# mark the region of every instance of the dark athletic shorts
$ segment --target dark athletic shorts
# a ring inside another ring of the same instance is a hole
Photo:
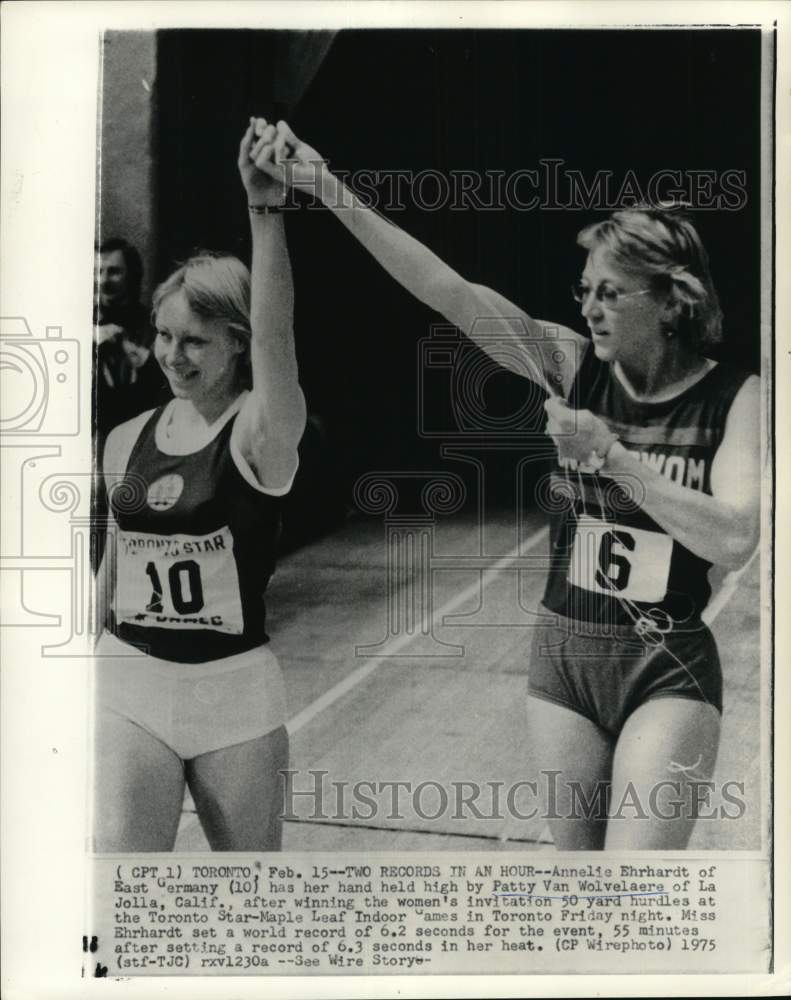
[[[722,674],[716,644],[708,627],[702,622],[692,630],[669,633],[665,638],[665,648],[649,646],[637,636],[631,626],[599,626],[554,615],[559,625],[537,627],[534,631],[528,673],[530,694],[566,707],[588,718],[614,737],[618,735],[628,716],[640,705],[653,698],[680,697],[711,704],[722,713]]]

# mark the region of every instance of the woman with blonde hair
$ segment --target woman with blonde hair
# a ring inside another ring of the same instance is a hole
[[[547,430],[557,446],[557,462],[544,499],[551,510],[550,570],[533,633],[526,723],[531,762],[545,779],[548,819],[558,848],[680,849],[687,845],[716,762],[722,705],[722,676],[715,642],[701,617],[711,592],[707,574],[713,563],[730,569],[745,564],[758,542],[760,497],[759,379],[708,357],[720,337],[721,315],[704,248],[693,225],[680,213],[650,206],[625,209],[582,231],[578,240],[588,258],[573,291],[589,336],[532,318],[496,292],[466,280],[424,246],[364,204],[328,170],[326,162],[281,122],[277,134],[289,147],[289,163],[265,165],[271,175],[319,198],[398,282],[515,373],[532,378],[549,392]]]
[[[95,847],[104,852],[169,850],[174,846],[186,783],[211,847],[220,850],[275,850],[281,843],[280,771],[289,763],[283,680],[266,632],[264,592],[273,569],[282,498],[289,491],[297,468],[297,449],[305,424],[305,405],[299,385],[292,329],[293,291],[282,217],[283,188],[260,168],[283,153],[265,119],[252,119],[240,143],[238,165],[249,205],[252,235],[252,275],[237,258],[204,254],[186,261],[154,294],[155,354],[175,399],[114,429],[108,440],[103,463],[113,521],[99,580],[99,606],[107,627],[97,646]]]

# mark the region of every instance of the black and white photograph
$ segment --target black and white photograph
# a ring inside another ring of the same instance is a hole
[[[97,648],[96,849],[100,852],[309,849],[606,849],[761,848],[760,684],[761,290],[760,30],[663,30],[214,31],[108,32],[103,38],[95,413],[96,447],[113,535],[99,571],[100,614],[108,624]],[[145,65],[155,74],[149,89],[131,87]],[[566,82],[547,91],[547,78],[563,70]]]
[[[4,238],[3,322],[3,642],[31,648],[30,676],[6,672],[5,746],[18,754],[32,707],[49,690],[41,721],[76,696],[69,743],[47,729],[45,769],[60,791],[36,805],[51,830],[58,800],[78,788],[60,835],[82,858],[71,871],[76,979],[62,978],[57,995],[87,996],[93,979],[124,981],[144,997],[197,977],[232,977],[239,994],[272,976],[296,997],[302,977],[336,977],[414,996],[426,976],[467,976],[458,995],[488,995],[507,974],[551,977],[569,995],[585,995],[582,974],[633,974],[614,988],[638,995],[659,973],[689,995],[714,995],[705,974],[748,976],[765,992],[786,897],[775,884],[778,802],[777,710],[787,686],[774,645],[784,633],[777,588],[781,375],[788,358],[777,311],[786,307],[782,206],[788,207],[781,110],[788,105],[776,4],[690,5],[665,16],[603,4],[423,5],[238,5],[109,4],[104,12],[71,3],[88,61],[63,88],[84,94],[86,113],[70,136],[83,178],[45,156],[44,177],[60,176],[62,212],[22,230],[23,210],[51,190],[7,156],[2,210],[15,235]],[[42,95],[15,57],[19,83],[5,87],[5,147],[70,128],[63,109],[42,115]],[[30,3],[5,20],[15,33],[54,6]],[[26,991],[17,972],[8,996],[55,995]]]

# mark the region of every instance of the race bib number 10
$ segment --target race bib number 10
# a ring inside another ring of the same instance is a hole
[[[601,594],[608,594],[639,602],[661,601],[666,596],[673,542],[669,536],[661,533],[617,525],[596,518],[583,516],[578,519],[569,563],[568,580],[574,586]]]
[[[117,555],[118,565],[115,608],[117,621],[137,625],[181,629],[210,629],[229,634],[241,634],[244,630],[238,577],[233,552],[233,539],[227,526],[204,536],[184,535],[164,536],[139,532],[119,531]]]

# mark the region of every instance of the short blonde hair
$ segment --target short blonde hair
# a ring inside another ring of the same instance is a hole
[[[152,302],[152,321],[156,324],[156,316],[164,300],[178,291],[183,291],[189,307],[198,316],[208,319],[218,319],[225,322],[230,332],[238,336],[245,346],[244,359],[244,372],[247,383],[250,384],[250,347],[251,337],[250,314],[250,272],[243,262],[234,256],[202,251],[184,262],[163,282],[154,291]]]
[[[589,251],[601,246],[610,252],[620,269],[647,274],[656,290],[668,292],[681,307],[676,332],[693,349],[702,353],[722,340],[722,312],[710,273],[708,257],[695,227],[680,208],[658,208],[650,206],[638,206],[615,212],[610,218],[586,227],[577,236],[578,244]]]

